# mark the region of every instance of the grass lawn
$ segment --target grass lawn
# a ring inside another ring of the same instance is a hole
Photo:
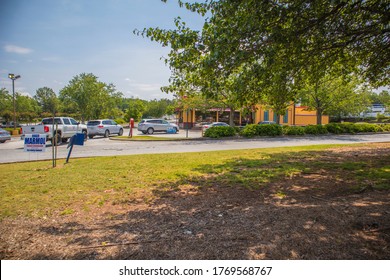
[[[347,188],[357,190],[369,186],[378,189],[390,188],[390,155],[386,154],[371,160],[362,160],[352,154],[348,157],[341,157],[331,151],[334,147],[349,149],[358,145],[343,146],[324,145],[301,147],[189,153],[103,157],[74,159],[67,165],[63,160],[58,162],[57,168],[51,168],[51,161],[8,164],[2,164],[0,170],[0,220],[6,217],[25,216],[40,217],[55,214],[69,215],[77,211],[89,211],[107,204],[114,205],[124,204],[139,200],[146,202],[183,187],[204,188],[215,186],[230,188],[244,187],[252,190],[266,188],[269,184],[288,180],[296,176],[303,176],[320,172],[330,174],[333,180],[346,183]],[[286,195],[280,190],[274,194],[282,198]]]

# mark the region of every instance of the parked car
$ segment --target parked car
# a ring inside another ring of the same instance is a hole
[[[119,126],[115,121],[108,119],[104,119],[100,120],[89,120],[87,124],[88,136],[91,140],[96,135],[104,136],[106,138],[110,137],[109,136],[109,135],[116,134],[120,136],[124,135],[123,134],[123,128],[120,124]]]
[[[8,140],[11,140],[11,136],[9,132],[1,128],[0,129],[0,143],[3,143]]]
[[[206,130],[211,127],[222,126],[230,126],[226,123],[222,122],[214,122],[209,124],[203,125],[203,130]]]
[[[262,121],[257,124],[276,124],[276,122],[274,121]]]
[[[144,134],[152,134],[155,132],[170,132],[175,133],[179,132],[179,127],[175,124],[162,119],[142,119],[138,124],[138,131],[140,131]]]

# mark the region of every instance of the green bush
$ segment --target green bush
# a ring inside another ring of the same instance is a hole
[[[122,118],[116,118],[114,121],[118,124],[127,124],[127,122]]]
[[[354,125],[354,132],[358,133],[361,132],[379,132],[383,131],[382,127],[381,126],[376,124],[362,123],[357,123],[355,124]]]
[[[246,125],[240,132],[240,135],[246,137],[253,137],[257,135],[257,124],[248,124],[250,125]]]
[[[344,132],[342,127],[340,123],[330,123],[324,126],[326,127],[326,128],[329,133],[335,134],[339,134]]]
[[[309,125],[305,127],[304,126],[304,130],[305,134],[310,134],[314,135],[327,134],[328,132],[327,128],[325,126],[321,125]]]
[[[337,134],[344,133],[348,133],[355,134],[353,133],[374,132],[379,132],[386,131],[386,127],[381,125],[366,123],[352,123],[347,122],[343,123],[332,123],[328,124],[325,126],[327,130],[331,133]]]
[[[385,132],[390,132],[390,124],[383,124],[379,126],[383,129],[381,130]]]
[[[282,126],[281,126],[277,124],[259,124],[261,125],[257,125],[257,135],[262,136],[277,136],[282,135],[283,131]]]
[[[230,137],[235,135],[236,133],[234,128],[229,126],[214,126],[216,127],[211,127],[206,130],[204,134],[204,137],[216,138],[225,137]]]
[[[305,133],[305,129],[303,127],[297,126],[283,126],[283,134],[286,135],[304,135]]]

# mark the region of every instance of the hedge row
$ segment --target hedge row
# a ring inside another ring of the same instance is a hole
[[[245,137],[264,136],[298,135],[318,135],[331,133],[332,134],[339,134],[346,133],[351,134],[369,132],[390,132],[390,124],[380,124],[358,123],[332,123],[325,125],[309,125],[304,127],[296,126],[282,126],[275,124],[261,124],[263,125],[252,124],[245,126],[238,134]],[[236,130],[231,127],[211,127],[205,132],[204,136],[214,138],[233,136],[236,134]]]

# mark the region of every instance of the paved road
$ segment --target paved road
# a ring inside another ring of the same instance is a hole
[[[390,134],[356,135],[307,136],[301,137],[283,137],[267,138],[223,140],[195,140],[202,135],[200,131],[189,131],[188,137],[193,139],[189,141],[116,141],[100,137],[96,137],[87,141],[84,146],[75,146],[73,150],[71,158],[76,157],[110,156],[119,155],[145,154],[162,153],[176,153],[244,149],[291,146],[317,145],[320,144],[344,144],[357,143],[380,142],[390,142]],[[11,142],[0,144],[0,163],[41,160],[46,159],[51,159],[52,155],[52,149],[51,144],[47,145],[46,152],[42,153],[29,153],[23,151],[23,142],[18,138],[13,138]],[[58,158],[66,158],[68,152],[66,143],[58,147]],[[180,134],[173,135],[161,134],[155,134],[155,136],[182,137],[186,137],[186,131],[180,131]],[[128,129],[124,134],[128,136]],[[138,136],[138,131],[134,133]]]

